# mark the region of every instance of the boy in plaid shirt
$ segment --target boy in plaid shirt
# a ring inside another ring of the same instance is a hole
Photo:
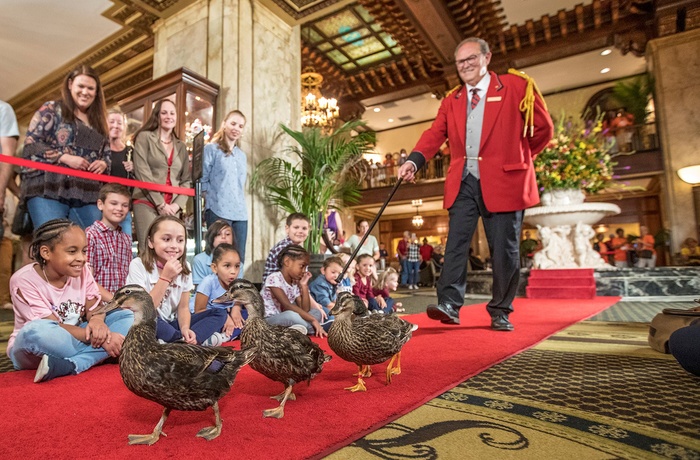
[[[102,213],[102,219],[93,223],[85,230],[88,244],[87,260],[92,269],[94,278],[100,287],[104,288],[101,293],[103,300],[109,300],[117,289],[125,285],[132,257],[131,240],[130,236],[123,232],[120,226],[129,212],[131,199],[129,191],[125,186],[113,183],[107,183],[100,189],[97,207]]]
[[[262,279],[263,286],[267,277],[274,272],[279,271],[278,258],[283,249],[292,244],[303,245],[308,236],[310,225],[309,219],[305,214],[299,213],[292,213],[286,218],[285,232],[287,236],[276,244],[270,251],[265,263]]]

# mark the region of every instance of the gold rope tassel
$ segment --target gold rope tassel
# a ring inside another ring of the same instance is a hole
[[[527,84],[525,96],[520,103],[519,109],[525,116],[525,124],[523,133],[523,137],[527,136],[528,126],[530,129],[530,137],[534,137],[534,115],[535,91],[540,97],[546,109],[546,104],[542,95],[533,78],[521,71],[512,68],[507,71],[510,74],[518,76],[526,80]]]

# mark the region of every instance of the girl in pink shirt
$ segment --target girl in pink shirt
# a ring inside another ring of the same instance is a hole
[[[21,267],[10,279],[10,288],[15,316],[15,327],[8,342],[7,352],[16,370],[37,369],[34,379],[36,383],[62,376],[80,373],[111,356],[119,356],[124,338],[133,322],[132,311],[118,309],[108,315],[100,314],[93,315],[91,311],[101,300],[97,284],[86,261],[87,244],[85,233],[78,225],[67,219],[53,219],[36,228],[33,241],[29,249],[29,256],[37,262]]]

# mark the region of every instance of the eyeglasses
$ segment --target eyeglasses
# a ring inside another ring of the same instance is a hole
[[[456,65],[457,67],[461,67],[465,65],[466,64],[472,65],[476,63],[481,53],[477,53],[477,54],[472,55],[464,59],[456,60]]]

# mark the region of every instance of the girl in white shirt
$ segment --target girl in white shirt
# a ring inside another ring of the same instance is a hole
[[[126,284],[137,284],[149,291],[159,314],[156,333],[158,339],[168,343],[179,341],[194,344],[207,344],[220,345],[223,340],[216,333],[221,330],[226,320],[226,310],[213,309],[194,314],[190,313],[189,304],[190,292],[193,288],[191,269],[186,260],[186,229],[184,223],[175,216],[163,215],[156,218],[149,227],[147,234],[146,249],[140,257],[131,261]]]

